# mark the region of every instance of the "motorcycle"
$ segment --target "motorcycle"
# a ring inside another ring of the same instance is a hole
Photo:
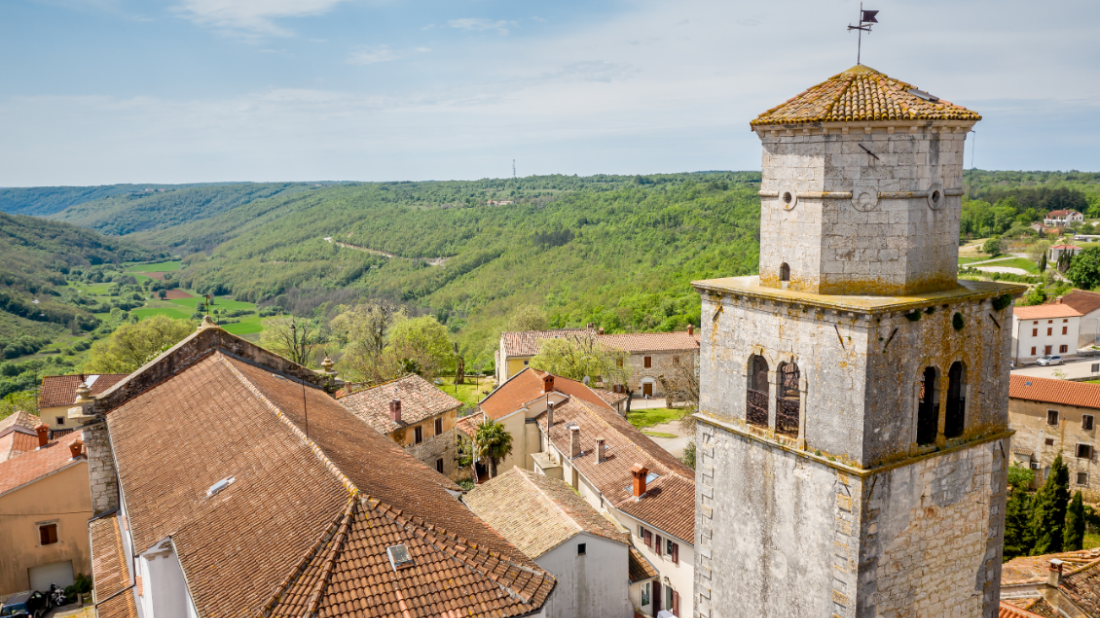
[[[66,604],[66,597],[64,589],[55,584],[51,584],[48,594],[49,604],[54,607],[58,607]]]

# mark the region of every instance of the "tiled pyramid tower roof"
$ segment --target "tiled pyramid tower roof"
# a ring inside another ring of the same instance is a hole
[[[807,90],[762,114],[750,123],[752,126],[801,123],[894,120],[981,120],[981,116],[975,112],[919,91],[912,85],[892,78],[869,67],[857,65]]]

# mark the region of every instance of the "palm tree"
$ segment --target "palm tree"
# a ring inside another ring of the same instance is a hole
[[[497,476],[497,465],[512,452],[512,437],[505,429],[503,425],[495,422],[491,419],[487,418],[477,426],[474,442],[474,457],[480,456],[475,462],[480,460],[481,456],[489,459],[490,469],[490,478]]]

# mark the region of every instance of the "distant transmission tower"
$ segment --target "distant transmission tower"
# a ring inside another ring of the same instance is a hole
[[[515,181],[517,177],[516,174],[515,159],[513,159],[513,180]]]

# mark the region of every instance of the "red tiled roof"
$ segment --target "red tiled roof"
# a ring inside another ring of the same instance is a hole
[[[131,575],[129,571],[129,560],[125,552],[119,525],[118,513],[91,520],[88,525],[91,543],[92,565],[92,575],[95,588],[95,598],[100,604],[96,607],[97,618],[138,618],[134,594],[126,592],[111,597],[131,584]]]
[[[1069,306],[1084,315],[1086,315],[1100,308],[1100,293],[1079,290],[1075,290],[1062,297],[1062,304]]]
[[[600,398],[613,407],[628,397],[625,393],[617,393],[610,391],[599,389],[592,389]]]
[[[1051,249],[1059,249],[1063,250],[1070,249],[1079,250],[1082,248],[1072,245],[1065,244],[1061,245],[1056,245],[1051,247]]]
[[[38,446],[38,438],[36,433],[30,433],[23,429],[19,428],[0,436],[0,463],[4,462],[19,456],[27,452],[35,450]]]
[[[659,574],[650,562],[635,548],[631,547],[629,551],[628,570],[630,583],[632,584],[657,577]]]
[[[1056,379],[1010,374],[1009,398],[1100,409],[1100,385]]]
[[[621,511],[690,544],[694,542],[695,498],[695,472],[631,425],[616,412],[608,408],[593,406],[573,398],[554,409],[554,425],[549,432],[555,446],[568,452],[572,424],[580,428],[582,456],[572,460],[573,466],[600,491],[606,501]],[[632,466],[641,464],[658,477],[647,485],[647,493],[638,501],[632,494]],[[605,440],[605,461],[598,464],[594,445],[597,437]],[[546,413],[537,417],[541,428],[546,432]]]
[[[487,396],[479,405],[480,410],[494,420],[498,420],[522,408],[542,395],[544,390],[543,379],[549,373],[528,367],[513,376]],[[611,406],[592,389],[580,382],[559,376],[554,376],[554,390],[561,393],[584,400],[596,406],[614,410]]]
[[[1053,558],[1063,561],[1061,584],[1058,589],[1059,593],[1082,609],[1089,616],[1100,616],[1100,550],[1091,549],[1053,554],[1015,558],[1002,565],[1002,587],[1021,584],[1041,584],[1047,582],[1050,562]],[[1045,617],[1048,613],[1042,600],[1026,609]]]
[[[554,329],[556,330],[535,331],[503,332],[501,336],[506,356],[510,357],[523,356],[533,356],[538,353],[542,340],[556,338],[594,336],[597,332],[593,329]]]
[[[474,412],[476,413],[461,418],[457,420],[456,425],[458,431],[470,438],[474,437],[477,429],[477,425],[484,421],[485,415],[480,412]]]
[[[998,618],[1043,618],[1043,617],[1010,604],[1003,601],[1000,604],[999,609]]]
[[[72,405],[76,397],[76,391],[80,384],[86,380],[91,382],[89,385],[93,396],[101,394],[125,378],[130,374],[80,374],[74,375],[44,376],[42,382],[38,405],[40,409]]]
[[[606,334],[598,336],[599,342],[608,347],[630,353],[670,351],[693,351],[699,349],[699,342],[694,335],[684,331],[677,332],[614,334]]]
[[[402,378],[339,398],[341,404],[383,434],[388,434],[394,431],[461,407],[461,402],[433,385],[418,375],[411,374]],[[401,402],[401,423],[393,421],[389,412],[390,401],[398,398]]]
[[[1068,215],[1076,215],[1080,214],[1079,212],[1074,210],[1069,210],[1061,209],[1059,210],[1050,211],[1047,215],[1047,218],[1063,218]]]
[[[1081,313],[1072,307],[1065,304],[1045,304],[1042,305],[1018,307],[1014,308],[1014,316],[1020,320],[1082,317]]]
[[[34,433],[36,427],[42,423],[39,416],[20,410],[5,418],[0,421],[0,434],[6,433],[13,428],[21,427]]]
[[[0,463],[0,495],[4,494],[75,463],[86,463],[86,459],[72,460],[69,445],[81,438],[81,433],[75,432],[50,442],[42,449],[24,453],[19,456]]]
[[[621,532],[562,481],[519,468],[513,468],[468,492],[463,500],[471,510],[532,559],[536,559],[582,531],[628,545],[627,535]]]
[[[171,535],[200,616],[264,613],[275,616],[314,614],[325,618],[365,614],[387,616],[441,614],[448,610],[460,614],[524,615],[539,609],[555,584],[552,578],[448,494],[459,487],[412,457],[319,389],[216,351],[157,385],[132,396],[107,415],[120,482],[124,490],[135,550],[139,552]],[[393,571],[385,548],[404,543],[415,563],[410,568]],[[229,476],[236,480],[213,497],[207,495],[208,487]]]

